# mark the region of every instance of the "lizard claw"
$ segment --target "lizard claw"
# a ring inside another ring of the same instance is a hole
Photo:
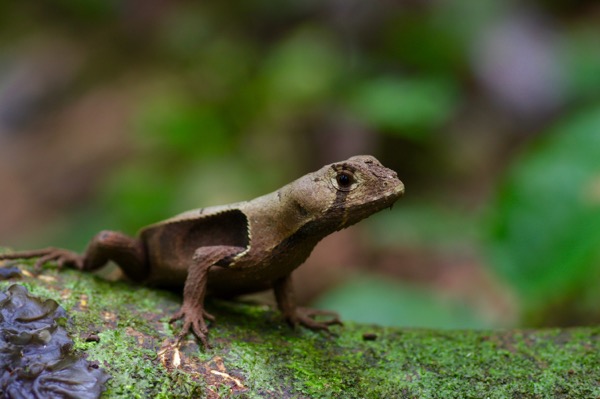
[[[318,330],[330,332],[329,327],[332,325],[343,325],[337,313],[332,311],[306,308],[300,307],[296,309],[296,314],[292,317],[288,318],[288,322],[293,326],[299,324],[312,330]],[[331,319],[320,321],[316,320],[316,316],[329,316]]]
[[[215,317],[211,314],[207,312],[206,312],[203,308],[202,313],[204,317],[205,318],[211,321],[215,321]]]
[[[205,318],[211,321],[215,321],[215,317],[204,310],[204,309],[188,307],[184,304],[181,309],[168,321],[171,323],[183,318],[183,326],[176,338],[177,343],[181,343],[182,341],[189,332],[193,332],[202,343],[206,350],[211,348],[207,339],[208,329],[206,325]]]

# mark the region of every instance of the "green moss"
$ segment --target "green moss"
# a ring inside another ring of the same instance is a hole
[[[415,330],[363,325],[347,322],[345,326],[334,328],[335,336],[300,329],[291,330],[276,313],[263,306],[214,300],[208,302],[208,310],[218,318],[211,327],[209,339],[214,348],[208,351],[201,350],[191,336],[182,349],[180,368],[171,367],[175,352],[167,350],[164,361],[157,353],[173,340],[173,331],[167,320],[179,307],[180,297],[174,293],[123,283],[108,282],[92,275],[71,271],[47,270],[42,278],[24,277],[20,282],[36,295],[56,299],[71,315],[68,327],[74,336],[76,349],[87,352],[88,359],[100,362],[112,376],[104,398],[154,397],[161,398],[260,398],[267,397],[290,398],[483,398],[523,397],[528,398],[578,397],[600,397],[600,328],[554,329],[530,331],[453,331]],[[86,342],[89,334],[97,334],[100,342]],[[363,340],[365,333],[376,334],[375,341]],[[0,288],[4,288],[13,282],[0,282]]]

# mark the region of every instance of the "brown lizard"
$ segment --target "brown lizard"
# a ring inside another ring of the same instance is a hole
[[[82,255],[67,250],[55,248],[0,254],[0,260],[38,258],[35,265],[37,270],[50,261],[88,271],[99,269],[109,261],[115,262],[131,280],[166,287],[184,287],[182,308],[172,317],[171,322],[183,318],[183,327],[178,336],[179,341],[191,331],[208,347],[206,319],[215,320],[204,308],[205,295],[229,297],[273,288],[282,316],[292,325],[300,324],[311,329],[328,330],[328,326],[341,323],[336,313],[297,307],[294,299],[291,278],[292,271],[305,261],[317,243],[332,232],[345,228],[385,208],[390,208],[404,192],[404,186],[394,171],[386,168],[372,156],[356,156],[344,161],[331,164],[304,176],[274,192],[249,201],[193,210],[143,228],[136,237],[130,237],[119,232],[103,231],[95,236]],[[321,322],[314,319],[317,314],[329,315],[330,319]]]

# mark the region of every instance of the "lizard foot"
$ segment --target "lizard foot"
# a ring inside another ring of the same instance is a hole
[[[44,264],[52,261],[56,261],[59,268],[66,266],[72,266],[82,271],[84,264],[84,260],[83,256],[71,251],[63,249],[50,247],[48,248],[37,250],[12,253],[0,255],[0,259],[23,259],[38,258],[34,265],[36,273],[40,272]]]
[[[193,332],[206,349],[210,349],[207,339],[208,329],[206,325],[205,319],[212,321],[216,320],[213,316],[200,307],[187,306],[184,304],[178,312],[170,319],[169,323],[172,323],[180,319],[183,319],[183,326],[176,338],[177,342],[181,343],[184,338],[189,332]]]
[[[312,330],[320,330],[329,332],[329,326],[334,325],[343,325],[337,313],[332,311],[313,309],[300,307],[296,309],[296,314],[294,317],[288,318],[288,322],[294,326],[300,324]],[[316,316],[328,316],[329,319],[321,321],[316,320]]]
[[[44,255],[37,260],[34,267],[37,272],[41,271],[44,264],[51,261],[55,261],[60,269],[66,266],[70,266],[75,268],[79,270],[83,270],[84,266],[84,260],[83,256],[71,251],[62,249],[52,249],[45,255]]]

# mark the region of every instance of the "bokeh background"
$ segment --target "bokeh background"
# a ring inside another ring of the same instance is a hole
[[[400,326],[445,328],[579,325],[600,322],[600,5],[597,1],[411,0],[401,1],[319,0],[245,1],[90,0],[24,1],[0,4],[0,246],[19,248],[53,245],[83,250],[88,240],[100,229],[112,229],[134,234],[140,227],[188,209],[249,199],[271,191],[320,166],[358,154],[372,154],[397,171],[408,189],[405,197],[393,208],[324,240],[295,276],[300,301],[338,310],[346,319]]]

